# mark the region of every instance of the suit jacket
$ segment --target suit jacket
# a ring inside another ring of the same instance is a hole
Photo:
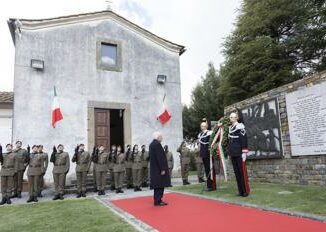
[[[17,169],[17,171],[25,171],[27,164],[28,166],[27,160],[28,154],[26,149],[21,148],[19,149],[15,149],[14,152],[17,159],[18,164]]]
[[[53,173],[56,174],[68,173],[69,171],[70,165],[69,154],[66,152],[62,152],[60,153],[56,153],[55,156],[55,160],[53,169]]]
[[[190,164],[191,158],[190,154],[190,150],[186,147],[182,147],[181,146],[177,149],[177,153],[178,151],[180,154],[180,160],[181,164]]]
[[[44,169],[44,158],[42,154],[38,153],[31,153],[30,155],[29,164],[27,172],[28,177],[29,176],[36,176],[41,175]]]
[[[95,170],[97,172],[106,172],[108,171],[109,163],[109,153],[105,152],[103,152],[98,154],[98,159],[97,163],[94,164]]]
[[[90,167],[91,161],[91,157],[89,153],[90,152],[84,151],[77,153],[76,160],[74,160],[72,161],[77,163],[76,168],[76,172],[88,172]]]
[[[241,156],[242,153],[247,153],[248,151],[248,145],[246,132],[244,124],[240,123],[236,123],[235,125],[231,125],[229,128],[229,136],[228,134],[229,139],[228,148],[228,155],[236,157],[239,156]]]
[[[171,183],[169,174],[168,163],[164,150],[160,142],[159,141],[154,139],[151,143],[149,147],[150,165],[150,179],[151,183],[150,183],[152,188],[162,188],[170,186]],[[165,175],[161,175],[161,171],[165,171]]]
[[[1,166],[0,175],[1,176],[14,176],[15,173],[18,167],[17,157],[16,157],[15,153],[11,152],[9,153],[4,153],[3,156],[3,161]]]
[[[114,164],[113,168],[113,172],[124,172],[125,170],[125,155],[122,153],[117,153],[116,155]]]

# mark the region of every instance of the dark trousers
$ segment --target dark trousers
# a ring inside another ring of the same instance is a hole
[[[240,156],[235,156],[237,157],[231,156],[231,159],[235,175],[237,183],[239,194],[242,195],[245,193],[246,193],[245,188],[244,178],[243,174],[242,163],[242,157]]]
[[[154,188],[154,204],[158,204],[161,203],[164,192],[164,188]]]
[[[210,160],[209,155],[208,157],[202,158],[204,166],[206,178],[207,180],[207,188],[210,189],[212,188],[212,182],[210,172]]]

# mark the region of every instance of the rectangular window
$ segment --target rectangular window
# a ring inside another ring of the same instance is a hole
[[[122,71],[122,66],[121,47],[121,43],[115,41],[109,40],[102,40],[97,42],[97,65],[98,69],[100,69],[108,71]]]
[[[117,46],[118,45],[114,44],[101,43],[101,60],[102,64],[112,66],[116,66],[117,64]]]

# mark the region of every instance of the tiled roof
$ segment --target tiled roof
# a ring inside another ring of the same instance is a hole
[[[14,93],[12,92],[0,92],[0,103],[11,103],[12,105],[14,98]]]

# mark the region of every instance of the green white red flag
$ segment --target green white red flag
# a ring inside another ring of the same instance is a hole
[[[165,101],[166,93],[163,98],[163,111],[157,118],[161,123],[163,125],[167,123],[171,118],[172,117],[170,113],[169,113],[165,104]]]
[[[54,85],[54,94],[52,108],[52,127],[55,128],[56,123],[61,120],[63,119],[63,118],[59,104],[56,90],[56,88]]]

